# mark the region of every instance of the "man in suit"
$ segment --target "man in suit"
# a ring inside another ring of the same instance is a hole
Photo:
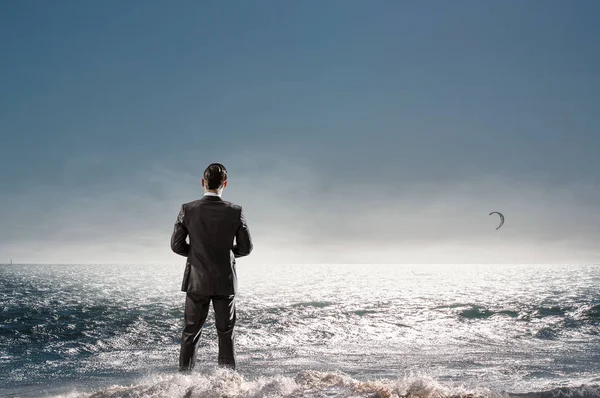
[[[254,246],[242,211],[242,207],[221,199],[222,191],[227,185],[227,172],[224,166],[215,162],[206,168],[202,181],[205,195],[202,199],[183,204],[177,218],[171,240],[171,247],[174,252],[187,258],[183,281],[181,290],[186,292],[185,312],[179,363],[180,371],[186,372],[191,370],[194,366],[199,338],[208,314],[210,304],[212,300],[219,343],[218,365],[235,369],[234,340],[233,331],[236,319],[235,304],[235,295],[237,291],[236,258],[249,255]],[[189,235],[189,243],[185,241]]]

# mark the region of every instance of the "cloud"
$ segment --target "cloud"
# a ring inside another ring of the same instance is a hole
[[[548,187],[534,181],[511,180],[498,176],[483,176],[462,181],[432,182],[414,182],[403,185],[389,184],[384,181],[366,183],[358,178],[355,185],[336,185],[335,178],[306,168],[285,164],[277,166],[267,180],[270,194],[262,198],[255,197],[256,190],[244,186],[240,191],[247,191],[252,211],[247,217],[259,220],[260,233],[268,243],[277,239],[277,244],[267,245],[274,258],[292,256],[293,261],[316,257],[323,262],[452,262],[580,262],[599,261],[595,243],[600,234],[598,227],[600,219],[593,207],[594,187],[582,182],[559,187]],[[496,232],[497,217],[489,217],[489,212],[500,210],[506,215],[506,224]]]
[[[600,217],[593,206],[599,191],[593,185],[579,182],[558,186],[532,180],[506,178],[502,176],[482,176],[446,182],[370,180],[358,175],[354,182],[337,181],[336,176],[302,158],[280,159],[272,155],[252,153],[233,154],[220,160],[228,167],[230,179],[225,198],[243,206],[255,243],[255,252],[241,263],[494,263],[561,263],[598,262],[600,251],[596,248],[600,233]],[[182,259],[170,252],[168,241],[180,204],[201,197],[200,180],[204,165],[192,164],[176,169],[160,163],[141,171],[112,174],[110,179],[88,181],[86,175],[101,175],[102,161],[82,158],[71,161],[64,180],[69,181],[69,172],[77,176],[79,183],[72,185],[38,187],[33,191],[2,197],[9,206],[3,217],[0,235],[0,253],[21,262],[66,263],[180,263]],[[497,216],[487,216],[492,211],[502,211],[506,217],[506,224],[496,232]]]

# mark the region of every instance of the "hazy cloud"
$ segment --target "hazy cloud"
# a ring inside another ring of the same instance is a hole
[[[230,181],[224,197],[243,206],[255,241],[255,252],[246,262],[301,263],[360,262],[415,263],[589,262],[598,261],[600,251],[595,247],[600,235],[600,217],[593,207],[599,191],[595,186],[581,182],[560,186],[546,186],[535,181],[512,179],[500,176],[481,176],[461,181],[411,182],[401,186],[375,180],[368,183],[359,178],[352,184],[338,184],[334,177],[301,158],[283,160],[273,155],[241,153],[222,160],[229,169]],[[200,179],[204,164],[189,169],[179,170],[159,166],[129,175],[125,172],[109,180],[64,187],[39,187],[23,195],[2,198],[10,202],[10,211],[4,217],[1,233],[0,253],[17,261],[87,263],[176,263],[181,260],[169,250],[169,238],[180,204],[201,197]],[[81,176],[81,170],[91,167],[88,159],[80,159],[78,166],[74,160],[65,173]],[[496,232],[497,216],[488,216],[491,211],[502,211],[506,217],[506,224]],[[90,164],[104,165],[95,158]]]

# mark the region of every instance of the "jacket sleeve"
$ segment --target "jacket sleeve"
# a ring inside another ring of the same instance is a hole
[[[250,254],[253,249],[253,245],[249,229],[244,216],[242,209],[240,208],[239,218],[238,223],[238,228],[236,234],[236,243],[233,248],[233,251],[235,258],[246,256]]]
[[[184,217],[185,215],[184,206],[182,205],[176,221],[174,227],[171,239],[171,247],[172,251],[182,256],[188,257],[190,247],[186,240],[188,235],[188,231],[184,223]]]

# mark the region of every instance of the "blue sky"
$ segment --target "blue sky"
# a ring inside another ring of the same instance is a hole
[[[228,167],[231,179],[226,198],[243,205],[255,234],[257,253],[252,261],[299,262],[598,262],[600,171],[600,52],[597,1],[491,1],[427,2],[363,1],[141,2],[21,1],[0,5],[0,200],[0,256],[28,262],[180,262],[168,249],[168,238],[180,203],[199,197],[201,172],[208,163],[221,160]],[[506,213],[507,223],[499,232],[487,214],[495,209]]]

